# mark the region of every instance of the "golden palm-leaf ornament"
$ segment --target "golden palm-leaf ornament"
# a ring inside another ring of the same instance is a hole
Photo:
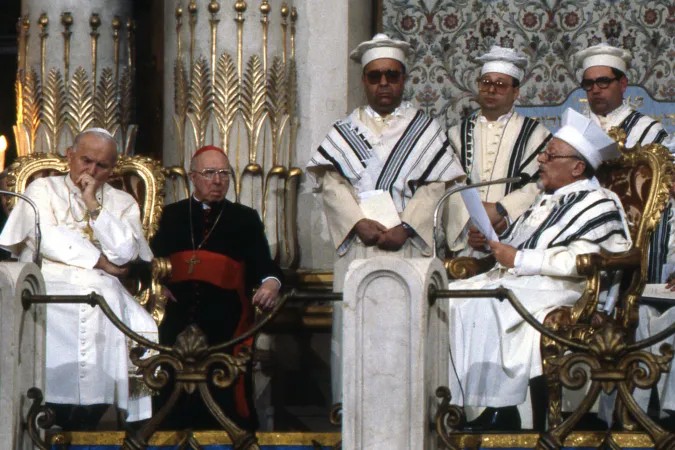
[[[257,147],[257,131],[261,125],[266,113],[266,99],[265,78],[260,59],[257,55],[253,55],[249,59],[246,72],[244,76],[243,83],[240,107],[249,138],[249,164],[255,164]]]
[[[120,125],[122,132],[123,143],[128,141],[127,137],[129,134],[129,129],[132,125],[133,117],[133,106],[134,101],[133,92],[133,82],[131,70],[129,68],[125,68],[120,78],[119,91],[120,101],[119,105],[120,111]]]
[[[94,120],[94,111],[91,85],[86,70],[82,67],[78,67],[73,76],[68,95],[68,118],[69,126],[74,137],[75,136],[86,129],[91,127]]]
[[[227,154],[229,155],[229,134],[235,119],[239,103],[240,86],[235,65],[230,55],[224,52],[218,60],[214,88],[214,110],[220,134],[221,142]]]
[[[23,88],[23,99],[22,103],[23,113],[23,125],[28,131],[30,138],[30,147],[26,153],[34,150],[38,129],[40,125],[41,93],[41,87],[38,75],[33,67],[26,73],[25,82]]]
[[[267,97],[267,103],[268,115],[272,132],[272,163],[274,167],[278,164],[279,138],[279,131],[282,121],[287,114],[286,77],[283,61],[281,57],[274,57],[268,80]]]
[[[66,121],[66,97],[64,84],[62,76],[60,72],[53,67],[49,72],[46,83],[43,88],[42,99],[42,121],[45,128],[48,148],[50,153],[57,153],[60,137]]]
[[[117,94],[117,88],[114,79],[113,69],[109,68],[105,68],[102,72],[95,99],[94,106],[94,122],[96,126],[107,130],[114,135],[117,131],[119,127],[120,117],[119,107],[120,103]]]
[[[174,123],[176,128],[179,145],[179,161],[184,161],[184,142],[185,128],[187,117],[188,93],[188,79],[185,65],[182,60],[178,59],[174,65]]]
[[[195,142],[197,148],[203,146],[205,141],[207,125],[210,118],[212,103],[212,99],[210,81],[210,73],[208,61],[203,56],[193,63],[188,100],[188,118],[191,124]]]

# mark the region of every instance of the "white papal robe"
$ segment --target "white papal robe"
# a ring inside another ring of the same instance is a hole
[[[576,273],[576,255],[598,251],[602,248],[612,252],[627,251],[631,245],[629,230],[619,201],[613,193],[588,180],[582,180],[559,189],[552,194],[541,194],[527,211],[502,236],[501,241],[517,248],[514,268],[507,269],[499,265],[490,271],[467,280],[451,283],[448,289],[493,289],[500,286],[510,289],[534,317],[540,321],[555,307],[575,304],[585,287],[585,279]],[[450,368],[450,387],[454,402],[461,405],[502,407],[521,404],[525,401],[530,379],[542,374],[540,350],[540,334],[525,322],[508,301],[500,302],[495,299],[476,298],[472,299],[450,299],[449,324],[451,359]]]
[[[307,166],[307,171],[314,183],[315,191],[323,207],[329,229],[336,251],[334,270],[334,292],[342,292],[344,278],[350,261],[384,255],[398,255],[402,257],[430,256],[432,251],[433,213],[435,206],[451,181],[465,178],[458,160],[448,148],[448,140],[439,123],[405,101],[388,116],[382,117],[369,106],[357,108],[346,118],[335,123]],[[365,217],[359,205],[358,194],[374,188],[389,192],[402,222],[407,223],[416,233],[397,253],[363,245],[353,231],[355,224]],[[335,403],[341,400],[341,305],[337,302],[334,306],[332,344],[332,389]],[[363,182],[370,164],[379,164],[379,171],[368,173],[370,183]]]
[[[142,232],[139,208],[133,197],[106,184],[95,194],[102,209],[96,220],[85,220],[86,211],[80,189],[73,183],[69,175],[35,179],[26,189],[25,194],[37,204],[40,216],[42,237],[40,252],[43,258],[42,268],[48,295],[85,295],[94,292],[103,296],[113,311],[129,327],[151,339],[157,340],[157,327],[151,316],[128,293],[118,279],[94,267],[102,253],[112,264],[123,265],[138,258],[150,262],[152,254]],[[132,392],[130,396],[128,347],[125,337],[105,316],[99,308],[83,304],[47,304],[46,373],[46,402],[76,404],[115,404],[129,413],[128,420],[135,421],[150,418],[152,411],[148,391]],[[0,246],[9,250],[22,261],[32,261],[35,244],[33,209],[23,200],[19,200],[12,212],[0,237]]]
[[[537,121],[512,110],[495,121],[489,121],[478,112],[471,115],[449,130],[448,135],[452,149],[458,156],[467,175],[472,183],[485,182],[526,173],[531,176],[537,172],[538,164],[536,157],[546,146],[552,136],[544,125]],[[513,223],[529,206],[540,191],[534,182],[523,186],[519,186],[512,184],[485,186],[478,189],[481,199],[486,202],[500,202],[508,213],[508,219]],[[484,254],[470,248],[467,243],[469,215],[460,195],[454,195],[449,198],[448,215],[446,222],[446,236],[451,250],[462,256],[483,256]]]

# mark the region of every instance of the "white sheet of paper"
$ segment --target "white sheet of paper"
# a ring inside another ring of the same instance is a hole
[[[490,221],[486,211],[483,205],[476,187],[472,189],[468,189],[460,192],[465,205],[470,215],[473,225],[486,237],[488,241],[499,241],[498,237]]]
[[[675,299],[675,292],[670,291],[665,288],[666,284],[646,284],[642,295],[643,297],[660,298],[671,299]]]
[[[371,190],[359,194],[359,203],[362,211],[366,218],[377,221],[387,228],[392,228],[402,223],[390,193],[383,190]]]

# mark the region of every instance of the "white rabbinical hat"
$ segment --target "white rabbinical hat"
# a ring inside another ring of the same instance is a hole
[[[350,58],[355,61],[361,63],[364,67],[370,62],[376,59],[387,58],[396,60],[405,65],[407,57],[411,52],[411,46],[408,42],[390,39],[386,34],[379,33],[374,36],[372,40],[363,42],[356,47],[350,54]]]
[[[506,48],[494,45],[490,50],[491,51],[475,59],[484,63],[481,72],[481,76],[485,74],[494,72],[508,75],[513,77],[520,81],[524,78],[524,71],[528,62],[528,58],[511,48]]]
[[[631,54],[626,50],[617,47],[611,46],[606,43],[601,43],[577,52],[573,57],[575,60],[576,65],[581,67],[584,71],[590,67],[599,66],[606,66],[614,68],[625,73],[632,58]]]
[[[618,158],[620,154],[617,148],[616,142],[607,135],[595,122],[570,108],[563,113],[562,120],[562,128],[555,133],[554,137],[563,140],[584,156],[594,169],[597,169],[603,161]]]

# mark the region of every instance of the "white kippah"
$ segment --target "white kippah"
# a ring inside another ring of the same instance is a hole
[[[576,65],[581,67],[584,71],[590,67],[601,66],[607,66],[621,71],[625,73],[632,58],[631,54],[626,50],[616,47],[611,46],[605,43],[602,43],[577,52],[574,57]]]
[[[568,108],[563,114],[561,123],[563,127],[555,133],[554,137],[563,140],[584,156],[595,170],[604,161],[620,157],[616,142],[607,135],[595,122],[570,108]]]
[[[489,52],[475,59],[484,63],[481,72],[481,76],[487,73],[502,73],[513,77],[520,81],[523,79],[525,73],[524,70],[528,61],[526,57],[518,53],[513,48],[506,48],[498,46],[492,46]]]
[[[364,67],[373,60],[385,58],[393,59],[405,64],[407,57],[411,52],[411,48],[410,44],[404,41],[394,40],[381,33],[374,36],[372,40],[363,42],[356,47],[350,54],[350,58],[355,61],[361,63]]]

